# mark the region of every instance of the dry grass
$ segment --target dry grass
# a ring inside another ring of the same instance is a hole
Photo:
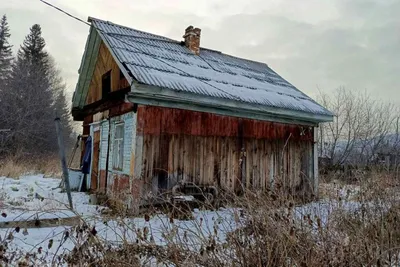
[[[231,220],[219,221],[208,229],[206,234],[201,234],[202,226],[194,223],[189,227],[173,222],[178,220],[173,208],[167,215],[173,228],[166,227],[163,233],[165,243],[161,246],[156,244],[152,235],[151,225],[140,227],[133,226],[125,221],[120,215],[106,219],[115,221],[124,232],[134,232],[136,236],[136,243],[123,239],[119,246],[112,245],[97,235],[93,228],[89,226],[72,228],[69,236],[80,245],[62,259],[72,266],[190,266],[253,267],[276,266],[333,266],[355,266],[400,266],[400,197],[392,187],[397,187],[397,181],[385,174],[376,174],[367,179],[359,178],[358,190],[348,199],[340,194],[331,193],[330,198],[316,205],[328,205],[331,209],[329,214],[299,208],[298,199],[280,194],[247,192],[242,196],[226,196],[226,203],[230,203]],[[239,226],[234,230],[229,232],[225,239],[218,239],[221,230],[233,221]],[[158,216],[156,211],[148,210],[144,219],[151,224],[150,216]],[[325,190],[341,191],[340,187],[328,185]],[[354,204],[351,209],[345,207],[350,203]],[[190,233],[190,238],[185,238],[186,232]],[[115,205],[118,212],[120,205]]]
[[[41,157],[10,157],[0,160],[0,176],[3,176],[13,178],[19,178],[20,176],[34,174],[43,174],[47,177],[61,177],[62,173],[60,165],[60,161],[57,155]]]
[[[165,246],[156,246],[150,242],[139,245],[124,245],[116,251],[104,253],[102,258],[106,261],[113,260],[116,254],[132,260],[139,258],[155,259],[166,266],[226,266],[230,267],[279,266],[400,266],[400,229],[398,225],[400,221],[400,199],[390,187],[398,183],[386,174],[376,174],[367,179],[363,180],[359,177],[362,182],[358,185],[360,189],[350,198],[358,203],[350,210],[344,207],[348,200],[340,194],[335,194],[324,204],[331,205],[332,210],[329,215],[316,213],[312,214],[305,211],[296,217],[296,199],[274,194],[256,194],[248,193],[241,197],[233,197],[233,204],[236,208],[234,216],[236,222],[242,222],[241,227],[229,234],[227,240],[219,242],[216,237],[216,229],[210,229],[211,235],[202,238],[200,252],[195,249],[183,240],[172,240]]]

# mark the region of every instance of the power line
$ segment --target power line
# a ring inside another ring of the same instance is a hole
[[[224,94],[230,95],[233,99],[233,100],[240,101],[240,99],[236,96],[217,87],[197,77],[196,77],[189,73],[167,62],[157,57],[150,53],[148,53],[136,47],[135,47],[131,44],[120,38],[118,38],[117,34],[108,33],[101,29],[97,27],[93,24],[91,24],[65,11],[62,9],[49,3],[44,0],[38,0],[41,2],[49,6],[70,17],[95,29],[101,33],[118,40],[123,43],[141,53],[149,56],[167,65],[168,66],[188,75],[188,76],[197,80],[223,93]],[[257,109],[263,112],[267,111],[261,106],[256,106]],[[208,64],[213,70],[217,71],[212,67],[210,63],[206,61],[203,57],[199,57]],[[307,112],[303,110],[302,110],[300,111]]]
[[[43,0],[38,0],[41,2],[61,12],[76,20],[89,26],[91,26],[91,24],[71,14],[58,7],[51,4]]]
[[[238,100],[238,97],[227,92],[203,80],[193,76],[189,73],[172,65],[157,57],[151,54],[139,49],[131,44],[122,39],[121,39],[116,36],[106,32],[105,31],[94,26],[94,25],[87,22],[67,12],[62,9],[47,2],[43,0],[38,0],[41,2],[63,13],[76,20],[89,26],[93,27],[100,32],[106,35],[116,39],[132,48],[141,53],[149,56],[165,64],[170,67],[175,69],[188,75],[193,78],[198,80],[212,87],[225,94],[229,95],[233,98],[237,100]],[[204,60],[206,59],[200,58],[203,59],[209,66],[210,64],[209,63]]]

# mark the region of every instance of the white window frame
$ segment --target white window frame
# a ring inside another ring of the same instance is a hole
[[[125,126],[123,122],[118,122],[116,123],[115,124],[114,132],[113,149],[113,169],[115,170],[122,171],[123,169],[123,164],[124,148],[124,144]],[[122,134],[122,136],[117,136],[117,132],[118,133]],[[120,131],[118,131],[118,128],[120,128]]]

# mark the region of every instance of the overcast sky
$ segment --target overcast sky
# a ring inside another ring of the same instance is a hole
[[[311,96],[315,96],[318,90],[331,90],[340,86],[345,86],[353,90],[366,90],[374,96],[399,103],[400,81],[400,0],[233,0],[84,0],[48,0],[48,1],[85,20],[90,16],[180,40],[186,27],[192,25],[202,29],[201,45],[233,55],[264,62],[290,82]],[[74,89],[77,79],[77,73],[88,33],[88,26],[74,20],[45,5],[38,0],[0,0],[0,12],[7,14],[12,33],[11,41],[17,49],[32,25],[36,23],[41,24],[48,51],[53,55],[67,83],[70,93]]]

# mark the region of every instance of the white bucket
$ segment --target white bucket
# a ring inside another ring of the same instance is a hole
[[[79,191],[81,186],[82,180],[84,175],[83,174],[80,170],[76,169],[69,169],[69,177],[70,187],[71,191]]]

